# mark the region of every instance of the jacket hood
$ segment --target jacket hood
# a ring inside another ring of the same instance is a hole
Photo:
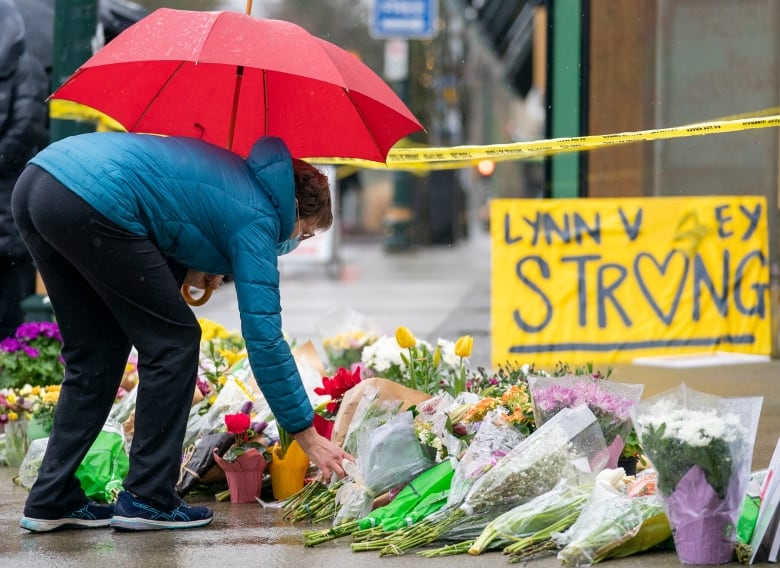
[[[246,160],[248,166],[275,207],[280,211],[280,232],[278,238],[278,243],[288,239],[294,228],[296,219],[295,190],[291,155],[284,142],[279,137],[261,137],[253,146]]]
[[[19,59],[24,51],[24,22],[20,14],[11,0],[0,0],[0,77],[6,77],[11,75],[16,69]]]

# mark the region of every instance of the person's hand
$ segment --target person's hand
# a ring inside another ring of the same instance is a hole
[[[336,474],[338,478],[343,478],[346,474],[342,465],[344,459],[355,463],[354,457],[318,433],[312,425],[311,427],[292,435],[312,462],[321,470],[324,479],[329,480],[332,473]]]
[[[184,284],[196,288],[205,290],[208,289],[215,290],[222,285],[224,276],[206,273],[205,272],[188,269],[187,273],[184,280]]]

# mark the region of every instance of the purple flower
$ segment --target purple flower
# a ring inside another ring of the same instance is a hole
[[[247,400],[242,406],[240,410],[241,413],[249,415],[250,414],[253,407],[253,403],[251,400]]]
[[[7,352],[12,353],[23,349],[23,345],[18,339],[9,337],[0,341],[0,350]]]
[[[38,358],[39,354],[38,350],[32,347],[23,344],[22,349],[30,358]]]
[[[57,324],[52,322],[30,322],[20,325],[17,329],[15,335],[17,339],[30,341],[35,339],[40,336],[47,337],[62,342],[62,338]]]

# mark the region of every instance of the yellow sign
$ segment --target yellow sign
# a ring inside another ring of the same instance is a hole
[[[533,363],[546,369],[561,361],[572,364],[627,362],[637,357],[721,351],[768,355],[771,350],[767,221],[765,198],[755,196],[527,200],[502,198],[491,203],[492,275],[492,358],[494,366],[508,362]]]

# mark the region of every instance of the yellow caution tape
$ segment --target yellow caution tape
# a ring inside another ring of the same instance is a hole
[[[53,99],[49,101],[49,114],[50,118],[62,120],[70,120],[96,123],[98,130],[103,131],[125,131],[125,128],[118,122],[109,116],[90,107],[66,100],[60,99]]]
[[[309,158],[309,162],[326,165],[352,166],[339,174],[340,178],[355,172],[352,168],[405,170],[415,171],[456,169],[476,166],[480,161],[489,160],[497,162],[536,159],[556,154],[591,150],[605,147],[638,142],[690,137],[776,127],[780,126],[780,108],[775,108],[736,115],[732,118],[691,124],[683,126],[610,134],[538,140],[534,141],[491,145],[468,145],[449,147],[396,147],[389,152],[386,163],[350,158],[335,158],[331,157]],[[95,109],[69,101],[54,98],[50,103],[50,116],[55,119],[92,121],[97,123],[100,130],[124,130],[121,124]],[[766,114],[767,110],[776,114]]]
[[[474,166],[483,160],[492,160],[496,162],[535,158],[561,153],[592,150],[599,148],[643,141],[658,140],[727,133],[780,126],[780,113],[774,115],[704,122],[684,126],[600,135],[550,139],[535,141],[493,145],[392,149],[385,164],[364,160],[337,158],[313,158],[309,161],[324,164],[350,164],[366,168],[399,169],[450,169]]]

